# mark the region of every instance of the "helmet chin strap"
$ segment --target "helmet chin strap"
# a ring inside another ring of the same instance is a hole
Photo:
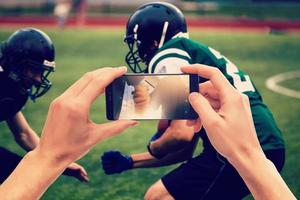
[[[163,28],[161,37],[158,48],[162,47],[164,43],[166,34],[168,28],[169,22],[167,21],[165,21],[164,26]]]

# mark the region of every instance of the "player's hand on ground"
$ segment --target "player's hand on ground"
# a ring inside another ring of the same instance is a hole
[[[248,153],[255,151],[260,153],[262,150],[259,144],[253,122],[248,97],[235,89],[218,69],[213,67],[196,64],[187,67],[183,67],[182,70],[184,73],[197,74],[200,76],[210,80],[210,83],[206,83],[206,88],[202,94],[198,93],[192,93],[189,98],[191,104],[199,116],[198,123],[202,123],[212,144],[216,149],[220,153],[230,161],[231,160],[237,159],[241,156],[247,156]],[[209,97],[207,100],[204,96]],[[200,89],[203,88],[200,84]],[[210,102],[213,102],[211,106]]]
[[[87,73],[51,103],[48,114],[42,134],[40,143],[36,149],[42,154],[57,162],[64,163],[66,167],[71,163],[81,158],[94,146],[102,140],[120,133],[126,129],[137,124],[137,121],[125,120],[120,120],[101,124],[97,124],[92,121],[89,116],[89,112],[91,105],[99,95],[103,93],[106,86],[112,82],[116,78],[124,74],[126,71],[126,67],[121,67],[117,68],[101,68]]]
[[[101,157],[102,167],[105,173],[105,174],[109,175],[111,174],[120,173],[127,170],[132,168],[133,166],[133,161],[131,157],[126,155],[121,154],[121,152],[117,151],[107,151],[109,152],[105,152]]]
[[[80,165],[76,163],[71,163],[66,169],[63,173],[63,175],[70,176],[75,178],[82,182],[88,182],[89,180],[88,175],[86,171],[83,166]]]
[[[133,95],[135,106],[135,111],[140,113],[146,110],[146,109],[150,102],[150,96],[148,88],[145,84],[138,84],[140,85],[136,85],[135,88],[134,95]]]

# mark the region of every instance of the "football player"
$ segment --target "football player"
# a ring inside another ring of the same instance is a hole
[[[185,17],[177,7],[168,3],[156,2],[143,5],[136,10],[130,17],[127,23],[125,41],[130,49],[126,57],[126,62],[134,73],[182,73],[179,67],[191,64],[199,63],[218,68],[235,88],[249,97],[254,123],[261,147],[266,155],[275,165],[279,172],[283,169],[285,157],[285,145],[280,131],[277,126],[271,113],[263,101],[261,96],[248,75],[237,68],[230,60],[214,49],[189,38]],[[191,200],[198,199],[241,199],[250,193],[242,179],[232,165],[213,148],[203,128],[197,133],[187,121],[181,120],[166,121],[162,120],[158,123],[158,131],[151,139],[148,145],[148,152],[127,156],[118,151],[105,152],[102,158],[103,168],[106,174],[120,173],[128,169],[137,168],[157,167],[186,161],[183,164],[164,176],[150,187],[145,195],[145,199],[187,199]],[[203,150],[200,155],[193,157],[193,153],[200,137],[203,142]],[[205,83],[200,91],[204,96],[209,85]]]
[[[1,46],[0,63],[0,121],[5,121],[10,129],[16,141],[24,150],[29,151],[33,150],[39,144],[39,138],[35,131],[30,127],[26,119],[22,113],[22,109],[29,98],[34,101],[38,98],[46,93],[51,88],[51,83],[48,79],[48,75],[55,71],[55,50],[52,41],[45,33],[40,30],[32,28],[23,28],[12,34]],[[0,146],[0,184],[4,181],[16,167],[22,158],[22,157]],[[72,163],[64,173],[65,175],[72,176],[81,181],[88,181],[88,176],[84,168],[76,163]]]

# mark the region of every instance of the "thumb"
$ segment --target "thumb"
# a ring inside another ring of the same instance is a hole
[[[94,133],[93,143],[95,144],[101,141],[113,136],[121,133],[127,129],[138,124],[138,122],[133,120],[118,120],[116,121],[110,122],[102,124],[96,125],[93,131]]]
[[[212,122],[220,119],[220,116],[215,111],[210,104],[206,98],[199,93],[194,92],[190,94],[189,99],[190,102],[195,111],[197,112],[203,125],[206,129],[210,129],[209,124],[213,123]]]

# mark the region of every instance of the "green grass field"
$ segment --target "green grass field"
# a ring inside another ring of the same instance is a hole
[[[201,32],[195,30],[191,32],[191,37],[218,50],[251,76],[263,96],[266,103],[273,112],[279,126],[283,132],[287,147],[285,167],[282,174],[287,183],[296,196],[300,197],[300,151],[300,100],[274,93],[265,87],[265,80],[269,77],[278,73],[300,69],[300,35],[293,34],[281,35],[270,35],[266,33],[240,33],[213,31],[209,32]],[[155,121],[141,122],[139,127],[135,127],[116,137],[103,142],[94,148],[89,154],[79,161],[89,172],[90,180],[89,184],[83,184],[74,179],[67,177],[60,177],[51,188],[47,191],[42,199],[74,199],[78,200],[85,199],[133,200],[142,198],[147,188],[164,174],[177,166],[152,169],[142,169],[129,171],[120,175],[106,176],[102,170],[98,157],[105,151],[113,149],[129,154],[145,151],[147,142],[155,130]],[[123,44],[123,30],[119,29],[107,30],[108,29],[86,30],[68,29],[64,31],[52,30],[46,30],[55,43],[57,56],[57,71],[51,77],[54,86],[47,94],[35,103],[29,102],[25,108],[24,113],[33,128],[40,134],[47,112],[49,103],[66,89],[73,82],[86,72],[104,66],[115,66],[124,65],[124,56],[127,51],[127,46]],[[20,154],[24,154],[23,150],[17,146],[5,123],[0,123],[0,145]],[[105,122],[105,103],[104,98],[100,97],[93,106],[91,112],[92,119],[96,122]],[[0,41],[4,40],[14,30],[1,28],[0,33]],[[296,90],[300,90],[299,78],[296,84],[292,82],[286,83]],[[201,151],[201,143],[196,152]]]

